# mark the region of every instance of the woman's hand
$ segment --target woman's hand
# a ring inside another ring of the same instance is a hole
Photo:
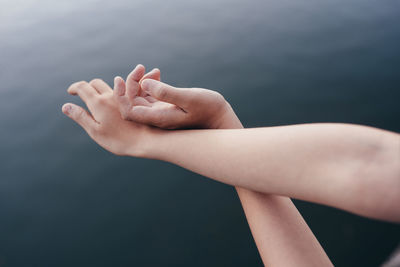
[[[198,88],[177,88],[164,83],[160,82],[160,71],[156,68],[144,76],[145,70],[143,65],[139,65],[128,75],[126,85],[122,79],[118,77],[118,81],[122,88],[114,91],[122,117],[125,119],[166,129],[192,128],[220,129],[225,128],[242,128],[242,125],[229,104],[222,95],[217,92],[210,90]]]
[[[145,156],[144,152],[151,134],[156,131],[154,128],[122,119],[118,107],[118,105],[113,96],[113,90],[103,81],[99,79],[95,79],[88,83],[83,81],[72,84],[68,89],[68,93],[72,95],[78,95],[85,103],[89,109],[90,113],[81,107],[71,103],[64,104],[61,111],[78,123],[89,135],[94,141],[107,150],[115,154],[120,155]],[[116,87],[121,86],[118,79],[116,79]]]

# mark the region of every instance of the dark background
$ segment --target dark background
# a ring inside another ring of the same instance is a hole
[[[163,162],[114,156],[96,145],[81,128],[61,113],[61,105],[68,101],[82,102],[67,95],[66,90],[71,82],[99,77],[110,83],[115,75],[126,76],[136,64],[141,63],[149,68],[160,67],[164,81],[179,86],[208,88],[220,91],[230,102],[246,127],[265,126],[312,122],[343,122],[365,124],[399,132],[400,66],[400,1],[341,0],[319,1],[315,0],[259,1],[254,0],[152,1],[66,1],[6,1],[0,1],[0,266],[258,266],[262,265],[235,192],[232,188]],[[376,266],[386,258],[400,240],[400,226],[362,218],[334,209],[296,201],[297,206],[336,266]]]

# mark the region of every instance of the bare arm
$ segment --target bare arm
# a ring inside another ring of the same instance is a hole
[[[123,118],[162,128],[184,128],[191,127],[229,129],[243,129],[242,125],[229,104],[221,95],[214,91],[197,88],[176,88],[160,82],[160,72],[156,69],[140,78],[144,72],[144,66],[138,65],[127,78],[126,86],[121,78],[116,79],[116,91],[121,94],[114,94]],[[332,266],[330,260],[298,211],[289,198],[270,195],[236,187],[237,192],[243,207],[249,225],[261,257],[266,266]],[[147,78],[153,79],[144,86],[146,93],[140,92],[139,79],[143,81]],[[164,94],[160,94],[160,90],[164,90]],[[118,88],[119,84],[123,88]]]
[[[330,261],[307,225],[289,198],[263,194],[240,188],[237,188],[243,207],[260,254],[265,265],[270,266],[331,266]],[[144,156],[147,150],[143,145],[157,132],[151,128],[122,120],[120,114],[115,112],[117,107],[111,96],[111,89],[101,80],[96,79],[89,83],[82,82],[73,84],[68,91],[72,94],[77,94],[84,100],[92,114],[88,113],[81,108],[72,104],[65,104],[62,111],[82,126],[96,142],[113,153],[125,155],[133,151],[137,155]],[[237,128],[242,127],[232,110],[230,115],[225,117],[221,120],[212,119],[219,122],[215,126],[225,128]],[[196,116],[195,121],[205,121]],[[205,101],[210,105],[209,99]]]
[[[239,197],[254,239],[261,257],[265,266],[333,266],[325,252],[293,203],[290,198],[257,192],[236,186],[235,188]],[[226,129],[242,129],[243,127],[239,120],[229,119],[223,122],[220,127]]]
[[[400,202],[400,138],[398,134],[368,127],[343,124],[310,124],[301,125],[235,130],[198,130],[161,132],[155,136],[146,156],[171,162],[213,179],[229,184],[261,192],[288,196],[308,201],[329,205],[368,217],[400,222],[400,210],[398,206]]]
[[[330,260],[291,200],[287,197],[266,194],[236,187],[238,194],[240,198],[251,230],[259,252],[265,266],[332,266]]]

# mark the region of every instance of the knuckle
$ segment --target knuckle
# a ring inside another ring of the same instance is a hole
[[[96,78],[94,79],[92,79],[89,83],[91,86],[102,83],[104,81],[102,79]]]
[[[101,106],[105,106],[108,105],[109,102],[105,97],[99,96],[95,98],[96,105],[97,104]]]
[[[82,108],[77,108],[76,112],[74,113],[77,119],[82,119],[84,115],[84,112]]]
[[[86,81],[80,81],[75,83],[75,87],[79,89],[85,88],[88,84]]]
[[[83,81],[79,81],[79,82],[72,83],[69,87],[68,90],[71,91],[69,90],[76,91],[81,87],[82,87],[82,84],[86,82]]]
[[[87,130],[89,135],[93,137],[104,137],[105,133],[105,127],[102,127],[102,125],[96,122],[89,127],[88,127],[89,129]]]
[[[211,91],[214,93],[212,93],[217,102],[217,103],[222,104],[224,104],[226,101],[223,95],[220,93],[216,91]]]
[[[78,108],[74,114],[74,119],[78,122],[82,124],[85,124],[85,115],[86,115],[84,110],[81,108],[79,108],[79,110]]]
[[[96,123],[96,124],[88,128],[91,128],[87,130],[88,134],[94,139],[97,140],[101,140],[105,138],[106,136],[104,129],[104,127],[100,127],[102,126]]]
[[[163,87],[159,87],[157,91],[159,93],[157,94],[160,99],[166,99],[168,96],[169,95],[167,90]]]
[[[200,93],[199,92],[197,88],[188,88],[186,94],[186,99],[187,105],[191,105],[196,104],[199,100],[201,98],[202,94]]]

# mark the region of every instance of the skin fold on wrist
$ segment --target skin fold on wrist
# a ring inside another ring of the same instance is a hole
[[[243,126],[228,102],[226,102],[222,116],[210,124],[211,125],[210,129],[239,129],[243,128]]]

